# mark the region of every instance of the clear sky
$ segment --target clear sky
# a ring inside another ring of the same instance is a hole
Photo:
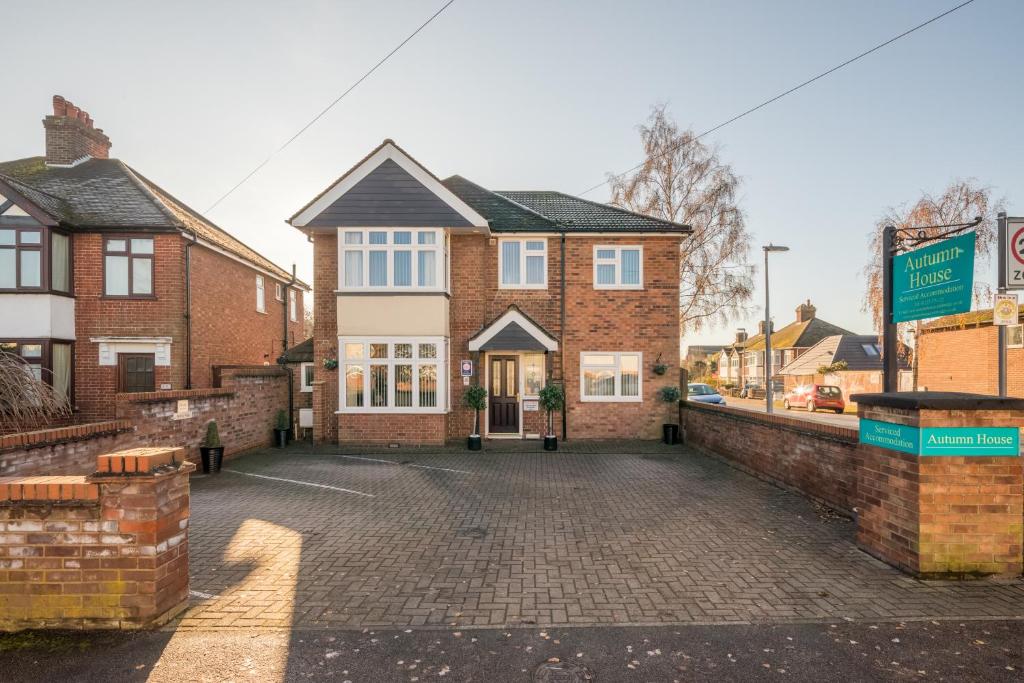
[[[209,217],[285,267],[296,262],[300,276],[312,281],[311,245],[283,221],[387,136],[394,139],[440,177],[458,173],[492,189],[555,189],[575,194],[640,161],[636,127],[654,103],[664,101],[681,124],[701,131],[954,5],[956,0],[825,2],[814,0],[578,2],[456,0],[454,5]],[[443,4],[441,0],[378,2],[16,2],[4,8],[4,89],[0,159],[42,154],[42,118],[56,93],[87,110],[113,140],[112,152],[197,210],[204,210]],[[759,264],[765,242],[789,245],[793,251],[772,257],[772,307],[778,324],[789,322],[796,304],[810,297],[824,319],[862,333],[871,329],[861,309],[869,229],[884,208],[916,199],[923,190],[938,192],[952,179],[974,177],[1006,199],[1011,214],[1024,214],[1023,49],[1024,3],[1014,0],[981,0],[711,136],[743,181],[741,199],[753,237],[751,259]],[[684,339],[684,343],[724,343],[736,326],[756,327],[764,296],[760,270],[754,306],[743,320]],[[606,201],[606,188],[587,196]]]

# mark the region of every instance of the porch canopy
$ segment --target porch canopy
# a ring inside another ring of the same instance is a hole
[[[506,312],[485,326],[469,340],[469,351],[558,351],[558,340],[527,316],[513,304]]]

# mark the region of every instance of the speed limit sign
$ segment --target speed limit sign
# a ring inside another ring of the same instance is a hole
[[[1006,289],[1024,289],[1024,218],[1006,218],[1006,231],[1007,239],[1006,244],[1007,252],[1005,260],[1007,265],[1006,284]]]

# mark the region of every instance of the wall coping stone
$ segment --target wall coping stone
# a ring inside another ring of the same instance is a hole
[[[917,392],[864,393],[851,395],[850,400],[861,406],[875,406],[911,410],[1024,410],[1024,398],[1003,397],[981,394],[954,392],[923,391]]]
[[[66,442],[83,440],[105,434],[113,434],[131,431],[135,428],[130,420],[124,419],[64,426],[26,432],[22,432],[0,436],[0,452],[19,449],[41,447]]]
[[[188,399],[197,399],[222,396],[230,396],[235,394],[234,390],[222,388],[207,388],[203,389],[177,390],[129,393],[116,393],[116,401],[127,403],[156,403]]]
[[[715,405],[689,401],[681,401],[681,407],[685,409],[703,411],[715,413],[727,418],[757,424],[776,427],[785,430],[848,443],[857,444],[859,437],[857,429],[821,423],[794,417],[789,417],[783,415],[760,413],[727,406]]]

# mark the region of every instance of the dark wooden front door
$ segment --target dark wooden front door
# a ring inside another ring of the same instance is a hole
[[[127,354],[118,354],[119,391],[131,393],[138,392],[150,392],[155,391],[155,354],[137,354],[133,353]]]
[[[488,359],[490,364],[489,415],[489,433],[495,434],[508,433],[519,433],[519,395],[518,356],[493,356]]]

